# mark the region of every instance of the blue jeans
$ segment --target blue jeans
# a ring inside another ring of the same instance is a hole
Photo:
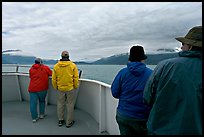
[[[39,118],[38,117],[37,105],[39,102],[39,113],[41,114],[45,114],[45,100],[47,93],[46,89],[45,91],[35,92],[29,92],[30,94],[30,110],[32,118],[33,119]]]
[[[122,135],[135,135],[133,136],[137,135],[142,136],[147,135],[146,124],[147,120],[142,120],[128,117],[121,115],[117,110],[116,116],[116,120],[118,124],[121,136]]]

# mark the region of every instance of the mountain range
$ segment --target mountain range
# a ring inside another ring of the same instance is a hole
[[[117,65],[115,64],[119,65],[123,65],[127,64],[129,55],[128,54],[128,53],[125,54],[115,55],[105,58],[100,59],[92,63],[97,64],[102,64]],[[172,53],[167,53],[151,54],[145,54],[147,55],[147,59],[145,60],[145,64],[150,65],[155,65],[159,62],[166,59],[178,57],[178,53],[176,52]]]
[[[104,58],[91,62],[83,62],[77,61],[74,63],[78,64],[82,64],[99,65],[123,65],[127,64],[129,54],[127,53],[121,53],[123,54],[119,54]],[[145,64],[150,65],[155,65],[162,60],[171,58],[178,57],[178,53],[174,50],[170,49],[158,49],[158,54],[145,54],[147,55],[147,59],[145,60]],[[17,55],[10,54],[9,55],[10,51],[5,51],[3,52],[2,53],[2,64],[33,64],[36,57],[32,56],[29,56]],[[51,65],[57,63],[57,60],[43,60],[43,63],[46,64]]]

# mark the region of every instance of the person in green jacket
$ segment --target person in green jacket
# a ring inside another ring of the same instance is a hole
[[[146,84],[143,97],[145,103],[151,105],[151,109],[147,124],[148,135],[202,135],[202,26],[195,26],[189,30],[185,37],[179,37],[175,39],[182,43],[181,51],[178,53],[180,57],[164,60],[158,63]]]
[[[52,76],[52,84],[54,88],[54,89],[58,90],[57,105],[57,113],[59,121],[58,122],[58,126],[62,127],[61,126],[65,123],[64,117],[65,105],[67,106],[67,112],[68,112],[66,116],[66,126],[67,128],[71,127],[74,123],[75,122],[73,119],[74,104],[76,89],[78,88],[79,84],[79,78],[78,69],[75,63],[72,62],[69,58],[69,54],[67,51],[63,51],[61,54],[62,59],[56,64],[54,66]]]

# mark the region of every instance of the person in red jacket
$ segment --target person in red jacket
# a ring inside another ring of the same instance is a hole
[[[35,64],[33,64],[29,70],[30,83],[29,84],[28,90],[30,95],[30,110],[32,118],[33,123],[35,123],[39,118],[42,119],[46,116],[45,111],[45,99],[47,95],[47,93],[49,82],[49,76],[53,75],[52,74],[52,70],[47,66],[43,64],[42,63],[42,59],[38,58],[35,59]],[[39,117],[38,115],[37,106],[39,100]]]

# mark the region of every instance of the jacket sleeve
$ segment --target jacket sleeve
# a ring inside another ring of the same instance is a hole
[[[121,79],[121,73],[119,72],[114,79],[112,83],[111,88],[112,95],[113,97],[118,99],[120,95],[121,89],[121,83],[120,85],[121,81],[120,83]]]
[[[32,76],[32,68],[30,68],[29,71],[29,78],[33,77]]]
[[[79,84],[79,76],[78,69],[75,64],[74,70],[73,81],[73,85],[75,89],[78,88]]]
[[[53,89],[57,89],[57,81],[55,69],[53,69],[52,74],[52,86],[55,88]]]
[[[48,69],[48,75],[51,76],[52,76],[52,70],[48,67],[47,71]]]
[[[48,66],[44,65],[44,69],[45,68],[48,75],[48,76],[52,76],[52,71]]]
[[[154,102],[157,91],[158,85],[160,78],[163,68],[163,65],[162,64],[158,64],[155,68],[153,72],[150,76],[146,83],[144,90],[143,97],[143,99],[144,103],[149,105],[152,106]]]

